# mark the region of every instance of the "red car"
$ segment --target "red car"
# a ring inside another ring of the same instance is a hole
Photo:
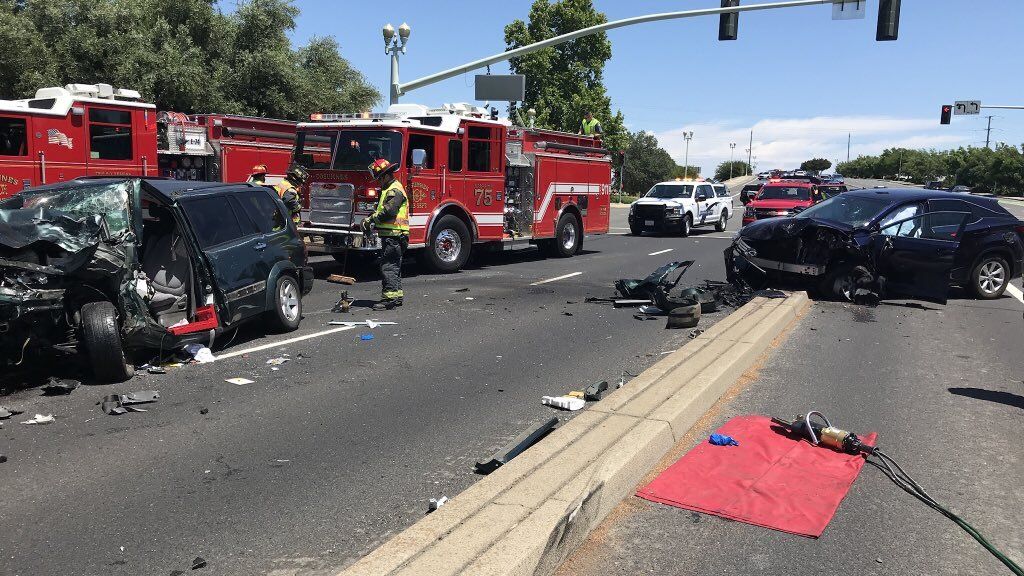
[[[823,200],[823,196],[817,184],[808,181],[798,180],[771,180],[763,185],[757,195],[746,205],[741,224],[745,225],[760,219],[781,216],[791,216]]]

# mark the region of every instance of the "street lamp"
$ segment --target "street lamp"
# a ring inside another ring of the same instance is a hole
[[[395,28],[389,23],[384,26],[382,30],[385,46],[385,53],[391,55],[390,99],[390,104],[397,104],[399,96],[399,54],[405,54],[408,40],[411,33],[411,28],[405,23],[401,24],[397,31],[397,39]]]
[[[730,165],[729,163],[730,170],[729,177],[730,181],[733,177],[734,157],[734,151],[737,143],[729,143],[730,151],[731,149],[730,156]]]
[[[685,153],[684,160],[684,180],[688,178],[688,153],[690,140],[693,138],[693,132],[691,131],[688,132],[684,131],[683,133],[683,137],[686,143]]]

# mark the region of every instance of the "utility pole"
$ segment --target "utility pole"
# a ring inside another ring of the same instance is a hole
[[[850,151],[851,145],[852,133],[848,133],[848,138],[847,155],[846,160],[848,164],[850,161]]]
[[[752,157],[752,150],[753,132],[751,129],[750,134],[749,148],[747,149],[748,155],[748,166],[751,175],[753,174]]]
[[[688,132],[684,131],[683,133],[683,137],[686,143],[684,161],[684,180],[688,178],[688,153],[690,140],[693,138],[693,132],[691,131]]]
[[[989,148],[990,144],[991,127],[991,123],[993,116],[988,114],[987,118],[986,139],[986,148]]]
[[[730,175],[729,177],[730,181],[733,177],[734,161],[734,151],[737,143],[730,143],[729,146],[731,151],[730,156]]]

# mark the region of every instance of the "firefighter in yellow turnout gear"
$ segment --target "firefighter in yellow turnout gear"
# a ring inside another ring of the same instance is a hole
[[[374,311],[388,310],[403,305],[403,292],[401,284],[401,267],[403,255],[408,246],[409,230],[408,201],[403,185],[393,176],[398,166],[385,159],[378,159],[369,166],[370,173],[380,182],[381,192],[375,212],[362,221],[361,225],[365,231],[374,225],[381,240],[381,251],[378,259],[382,281],[382,300],[373,306]]]
[[[285,177],[281,182],[273,187],[289,211],[290,217],[297,226],[301,220],[301,198],[299,189],[308,178],[310,174],[301,166],[296,164],[289,167]]]

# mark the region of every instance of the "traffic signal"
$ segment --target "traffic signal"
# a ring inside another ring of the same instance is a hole
[[[876,41],[892,41],[898,38],[900,11],[901,0],[880,0],[876,33]]]
[[[736,40],[738,31],[738,13],[733,12],[729,13],[724,13],[720,14],[720,23],[718,40],[722,41],[729,40]],[[739,6],[740,0],[721,0],[721,6],[722,8]]]
[[[951,123],[952,107],[951,105],[942,105],[941,110],[940,120],[940,124],[947,125]]]

